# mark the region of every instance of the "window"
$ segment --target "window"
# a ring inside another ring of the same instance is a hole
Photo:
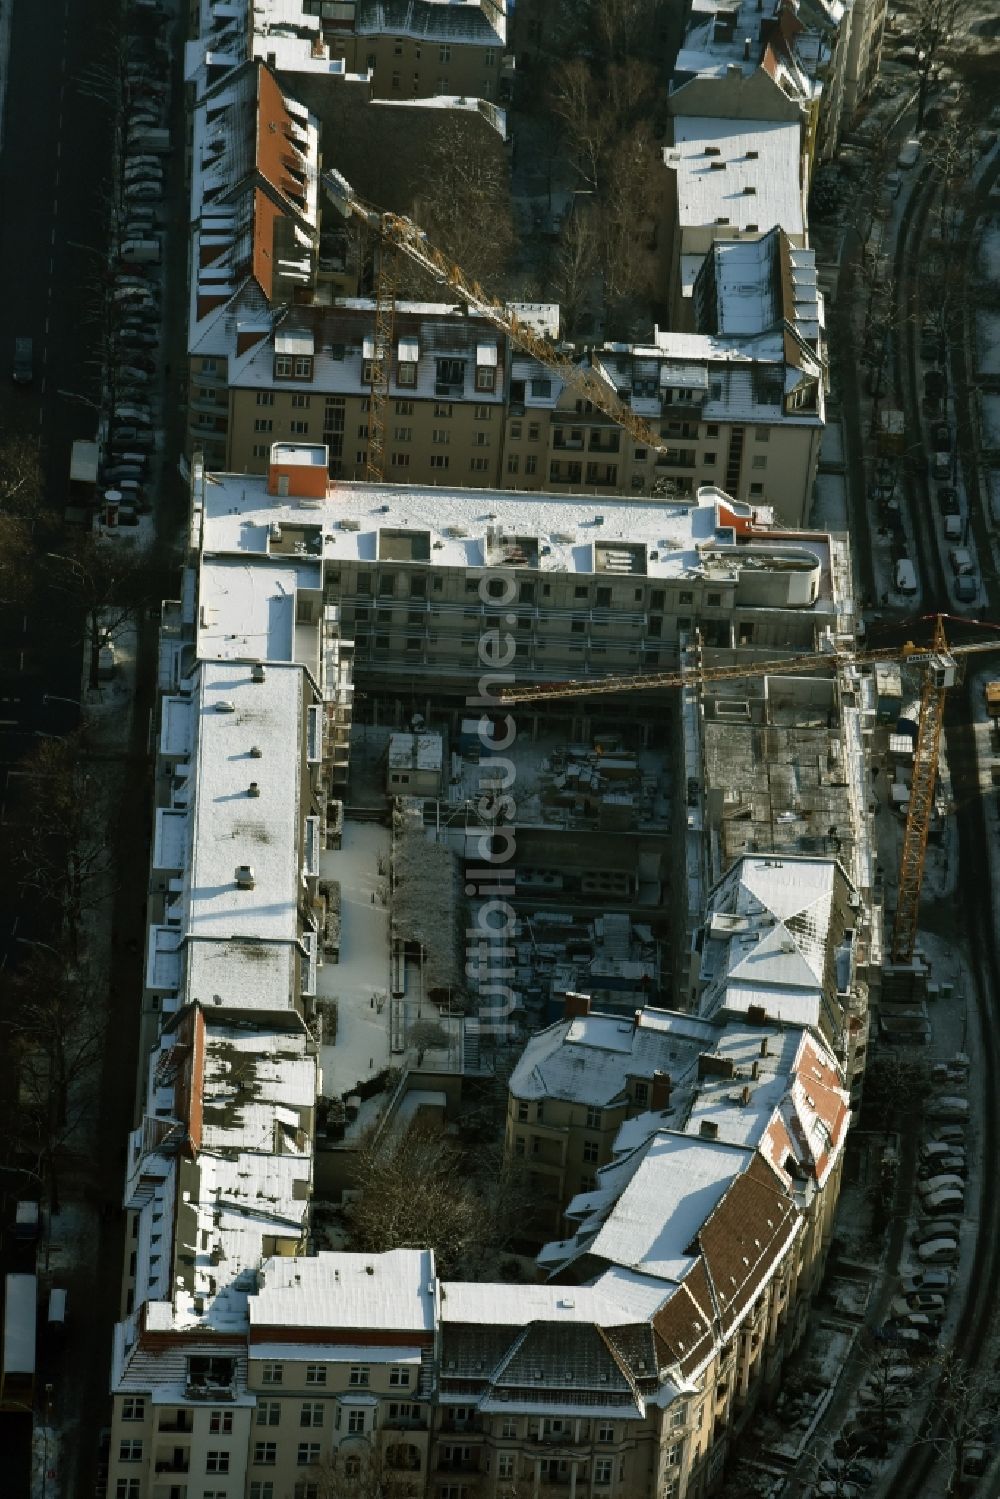
[[[291,378],[293,370],[293,362],[291,356],[285,355],[276,355],[274,359],[274,369],[273,373],[275,378]]]
[[[496,375],[496,369],[492,366],[477,366],[476,370],[475,387],[478,392],[491,392],[495,391]]]
[[[394,43],[394,55],[399,56],[403,55],[403,44],[401,39],[397,39]]]
[[[473,446],[484,447],[489,445],[489,434],[484,431],[475,431],[473,435]]]
[[[588,1107],[586,1113],[586,1128],[591,1129],[600,1129],[602,1121],[602,1111],[594,1107]]]
[[[274,1385],[283,1383],[283,1365],[280,1363],[264,1363],[262,1367],[262,1372],[261,1381],[263,1385]]]
[[[602,1423],[598,1425],[596,1438],[597,1442],[605,1444],[614,1442],[614,1426],[610,1423]]]
[[[522,1157],[525,1155],[526,1145],[525,1137],[521,1135],[515,1136],[515,1156]]]
[[[353,1387],[367,1387],[370,1382],[370,1371],[368,1366],[351,1366],[349,1374],[349,1385]],[[386,575],[391,582],[391,575]]]
[[[717,461],[717,456],[716,452],[713,451],[704,453],[702,461],[704,467],[710,467],[715,465]]]
[[[392,452],[390,462],[392,467],[408,467],[410,463],[410,454],[407,452]]]
[[[708,438],[716,438],[719,434],[719,428],[718,424],[707,424],[705,431],[705,436]]]
[[[437,381],[444,385],[455,386],[463,386],[465,375],[465,360],[450,358],[438,358],[436,362]]]
[[[443,403],[435,403],[433,412],[434,418],[450,418],[453,414],[453,404],[449,402]]]
[[[395,403],[395,414],[398,416],[408,416],[413,414],[414,408],[414,404],[412,400],[397,400]]]
[[[751,496],[759,497],[763,495],[764,491],[764,487],[762,482],[752,482],[749,487],[749,491]]]
[[[691,591],[682,590],[679,594],[679,603],[682,605],[689,605],[693,603],[693,592]]]
[[[309,409],[311,402],[311,397],[306,394],[297,393],[292,395],[291,404],[293,408],[302,409]]]
[[[636,448],[634,452],[634,460],[637,462],[646,462],[648,455],[648,450],[645,448]]]
[[[611,1485],[614,1460],[602,1458],[594,1461],[593,1484],[602,1486]]]
[[[487,67],[492,67],[495,63],[497,49],[491,47],[486,49],[484,55],[484,65]]]
[[[517,1116],[518,1122],[528,1122],[528,1105],[526,1101],[519,1101],[517,1105]]]
[[[450,62],[451,56],[451,48],[447,45],[441,45],[439,48],[439,62],[442,64],[446,64]]]
[[[218,361],[214,358],[203,358],[201,361],[201,372],[204,374],[215,374],[218,370]]]
[[[256,404],[259,406],[274,406],[274,393],[269,391],[258,391],[256,394]]]
[[[519,421],[512,421],[510,425],[510,436],[512,440],[520,440],[522,433],[522,423]]]
[[[649,1088],[647,1083],[639,1081],[634,1084],[634,1098],[636,1105],[643,1106],[647,1105],[649,1094]]]
[[[390,1387],[402,1387],[409,1386],[410,1382],[410,1369],[405,1366],[392,1366],[390,1370],[389,1383]]]
[[[666,1452],[665,1461],[667,1466],[675,1466],[680,1462],[681,1452],[681,1443],[673,1443],[668,1448]]]
[[[473,457],[470,462],[470,467],[471,471],[480,473],[487,472],[489,467],[489,460],[484,457]]]
[[[299,1443],[297,1447],[296,1466],[310,1466],[319,1462],[321,1443]]]
[[[531,395],[538,398],[547,398],[551,397],[552,389],[552,382],[550,378],[546,377],[537,377],[531,379],[530,383]]]
[[[366,385],[370,385],[373,379],[374,365],[374,361],[365,358],[362,363],[362,384]]]
[[[474,407],[474,418],[478,421],[486,421],[491,420],[492,414],[492,408],[488,405],[479,404]]]
[[[120,1441],[119,1462],[140,1462],[142,1458],[143,1443],[141,1439],[124,1439]]]
[[[256,1424],[263,1426],[275,1426],[279,1425],[281,1405],[276,1401],[271,1402],[263,1401],[258,1404],[256,1415]]]
[[[257,1465],[276,1465],[277,1442],[267,1441],[265,1442],[255,1442],[253,1452],[253,1462]]]
[[[450,443],[450,433],[448,429],[439,429],[432,429],[432,443],[442,445]]]
[[[532,422],[528,427],[528,440],[533,441],[538,441],[540,434],[540,424]]]
[[[228,1473],[230,1466],[230,1452],[225,1449],[209,1449],[206,1454],[206,1471],[210,1473]]]
[[[365,439],[369,438],[369,428],[368,424],[359,424],[357,431],[358,438]]]
[[[517,474],[519,471],[519,454],[512,454],[508,456],[507,465],[507,472],[510,474]]]
[[[534,455],[528,455],[525,459],[525,467],[524,471],[526,475],[536,475],[538,460]]]
[[[309,422],[299,419],[290,421],[290,430],[292,434],[299,435],[304,435],[308,434],[309,428]]]
[[[140,1421],[145,1419],[145,1399],[141,1397],[126,1397],[122,1404],[122,1419]]]
[[[599,1155],[599,1146],[598,1142],[591,1140],[584,1140],[582,1150],[582,1155],[584,1162],[591,1163],[597,1162]]]
[[[211,1410],[209,1421],[209,1431],[213,1434],[231,1434],[233,1429],[233,1412],[229,1410]]]
[[[511,1418],[503,1418],[501,1425],[501,1439],[516,1439],[517,1435],[517,1423],[515,1419]]]
[[[447,469],[449,466],[449,459],[447,455],[432,455],[430,459],[430,467],[433,469]]]
[[[722,600],[720,593],[709,593],[706,598],[706,603],[708,607],[720,607]]]
[[[770,429],[767,427],[755,427],[754,432],[755,441],[762,443],[769,442],[770,436]]]
[[[115,1499],[139,1499],[141,1483],[140,1478],[121,1478],[117,1480]]]
[[[394,428],[394,440],[398,442],[410,442],[412,439],[412,428],[407,426],[398,426]]]
[[[270,433],[273,429],[273,423],[271,418],[257,418],[254,422],[254,432],[265,432]]]
[[[323,1423],[323,1405],[319,1402],[307,1402],[300,1407],[300,1419],[299,1423],[301,1427],[321,1427]]]
[[[252,456],[256,458],[263,458],[267,456],[269,450],[267,445],[263,444],[254,444],[252,447]]]
[[[295,358],[294,363],[294,377],[298,379],[306,379],[311,380],[313,375],[313,360],[312,356],[300,356]]]
[[[514,1475],[515,1462],[514,1455],[509,1453],[502,1453],[498,1455],[497,1466],[497,1477],[500,1479],[513,1479]]]
[[[766,468],[767,460],[766,455],[754,455],[752,458],[752,469],[761,470]]]
[[[348,1434],[362,1434],[365,1430],[365,1422],[366,1420],[365,1411],[361,1409],[353,1409],[348,1412]]]
[[[272,1480],[255,1480],[250,1483],[250,1499],[274,1499],[274,1485]]]
[[[294,1486],[294,1499],[319,1499],[319,1485],[317,1481],[309,1480],[299,1480]]]

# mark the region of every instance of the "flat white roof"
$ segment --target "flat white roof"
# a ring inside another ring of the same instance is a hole
[[[805,229],[800,181],[800,122],[718,119],[701,116],[677,116],[673,118],[674,144],[666,153],[677,160],[678,217],[681,228],[711,226],[723,218],[729,226],[744,229],[753,224],[761,234],[778,224],[792,235],[801,235]],[[707,149],[717,150],[718,154],[706,154]]]
[[[253,682],[250,663],[204,661],[193,700],[199,727],[194,772],[195,795],[192,807],[192,846],[188,893],[187,931],[189,942],[225,941],[233,937],[293,943],[297,937],[300,757],[290,752],[303,718],[303,675],[298,668],[269,666],[264,681]],[[238,888],[236,870],[249,865],[253,872],[253,889]],[[256,782],[259,795],[249,796],[250,782]],[[254,746],[261,751],[259,759],[250,755]],[[197,996],[211,1004],[211,993]]]
[[[313,1257],[274,1257],[263,1265],[257,1294],[250,1298],[249,1309],[252,1339],[254,1328],[295,1327],[335,1330],[343,1329],[396,1330],[431,1333],[435,1326],[434,1251],[399,1249],[371,1254],[324,1251]],[[251,1356],[257,1356],[251,1341]]]
[[[625,1325],[634,1320],[631,1308],[623,1310],[612,1297],[604,1295],[587,1286],[559,1286],[542,1284],[514,1285],[480,1282],[443,1282],[441,1290],[441,1323],[476,1324],[499,1326],[521,1326],[536,1321],[551,1323],[595,1323],[605,1326]]]

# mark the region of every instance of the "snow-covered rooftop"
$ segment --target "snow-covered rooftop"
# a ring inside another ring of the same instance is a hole
[[[778,225],[797,237],[805,228],[800,173],[800,123],[796,121],[714,119],[702,116],[674,117],[674,145],[665,151],[665,159],[677,172],[678,220],[681,228],[720,225],[763,233]]]
[[[399,1249],[379,1254],[322,1251],[313,1257],[276,1257],[266,1262],[261,1272],[257,1293],[250,1299],[251,1350],[256,1337],[265,1337],[271,1328],[309,1327],[314,1333],[407,1331],[413,1333],[432,1333],[436,1316],[436,1286],[433,1250]]]

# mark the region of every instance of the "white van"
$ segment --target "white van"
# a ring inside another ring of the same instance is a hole
[[[953,574],[957,577],[970,575],[974,572],[974,568],[971,553],[967,548],[952,548],[949,553],[949,560]]]
[[[66,1289],[53,1287],[50,1291],[48,1300],[47,1325],[49,1333],[58,1336],[65,1332],[67,1322],[68,1300],[68,1293]]]
[[[964,1212],[964,1195],[962,1191],[950,1186],[941,1188],[933,1193],[923,1197],[922,1202],[922,1210],[925,1214],[933,1216],[941,1216],[945,1214],[960,1214]]]
[[[943,525],[945,539],[949,541],[957,541],[961,540],[963,528],[963,523],[961,517],[957,515],[949,515],[944,518],[944,527]]]
[[[160,259],[160,244],[158,239],[140,238],[131,238],[124,241],[121,245],[119,254],[122,261],[140,264],[158,264]]]
[[[959,1258],[959,1250],[958,1241],[952,1237],[943,1237],[929,1240],[920,1245],[916,1251],[918,1259],[924,1264],[945,1263],[954,1263]]]
[[[915,595],[918,591],[916,573],[912,562],[904,558],[896,562],[894,586],[898,593],[909,596]]]
[[[967,1119],[969,1111],[968,1100],[959,1096],[945,1095],[932,1100],[927,1109],[927,1117],[933,1120],[948,1121],[963,1121]]]

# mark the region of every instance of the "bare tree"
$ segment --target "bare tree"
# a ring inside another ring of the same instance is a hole
[[[903,1057],[889,1049],[883,1049],[874,1059],[866,1074],[864,1101],[866,1112],[874,1125],[884,1128],[896,1128],[916,1109],[928,1093],[930,1081],[929,1067],[925,1061]]]
[[[554,257],[554,281],[566,330],[571,336],[576,333],[590,309],[591,296],[598,267],[600,250],[597,223],[594,215],[589,209],[575,209],[565,220]]]
[[[654,7],[649,0],[603,0],[594,13],[597,33],[601,40],[611,61],[624,58],[636,51],[640,37],[645,37],[653,18]]]
[[[874,1434],[883,1454],[887,1452],[893,1429],[899,1423],[899,1413],[913,1398],[907,1381],[900,1382],[897,1376],[904,1364],[899,1355],[890,1349],[879,1349],[870,1356],[867,1364],[865,1386],[870,1397],[865,1404]]]
[[[940,65],[941,55],[952,39],[961,10],[960,0],[916,0],[912,23],[912,32],[917,59],[918,88],[916,129],[920,129],[923,123],[928,88]]]
[[[445,1028],[435,1021],[421,1019],[414,1022],[408,1029],[406,1036],[407,1044],[417,1050],[417,1067],[422,1066],[425,1053],[428,1049],[446,1049],[449,1044],[449,1036]]]
[[[29,594],[34,579],[33,546],[34,532],[42,510],[43,483],[38,447],[21,432],[0,432],[0,603],[22,603]]]
[[[53,586],[65,595],[86,620],[89,649],[88,681],[91,688],[98,687],[100,652],[105,646],[112,643],[143,609],[163,596],[160,575],[146,554],[134,547],[86,533],[66,546],[61,552],[48,554],[53,566]]]
[[[499,144],[486,129],[473,135],[464,119],[446,115],[433,136],[426,155],[426,172],[416,194],[415,215],[434,243],[454,259],[470,277],[482,279],[488,287],[504,269],[516,246],[508,166]]]
[[[21,885],[47,913],[56,941],[69,963],[76,964],[81,956],[81,922],[84,913],[110,894],[113,858],[107,823],[99,825],[94,816],[93,800],[81,734],[39,740],[19,766],[17,817],[9,828],[8,857]]]
[[[950,1469],[949,1495],[958,1494],[970,1446],[982,1444],[984,1431],[988,1431],[992,1424],[998,1388],[994,1378],[984,1377],[953,1350],[948,1350],[943,1358],[935,1405],[937,1420],[936,1444],[945,1457]]]
[[[641,124],[616,143],[614,173],[609,176],[601,207],[602,236],[601,257],[607,313],[612,334],[630,335],[631,329],[621,325],[624,311],[630,301],[647,298],[653,293],[654,264],[652,255],[643,233],[643,207],[652,200],[651,182],[655,161],[655,151],[649,126]]]
[[[551,111],[561,122],[578,170],[585,185],[594,192],[601,186],[605,153],[614,132],[614,115],[608,104],[606,94],[583,58],[575,58],[560,64],[554,71],[549,97]]]

